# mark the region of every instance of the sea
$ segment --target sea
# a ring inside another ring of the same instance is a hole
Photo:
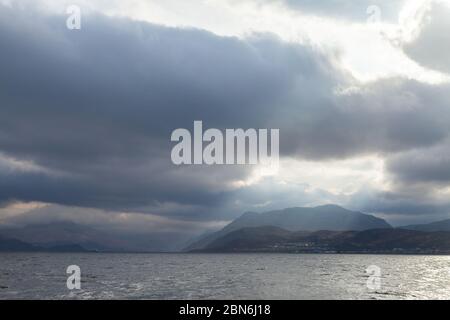
[[[187,299],[199,300],[204,299],[305,299],[309,300],[332,299],[368,299],[450,299],[450,256],[402,255],[279,254],[154,254],[84,253],[0,253],[0,299]],[[73,273],[67,273],[69,266],[76,266],[80,272],[80,289],[74,288],[67,284],[73,283]]]

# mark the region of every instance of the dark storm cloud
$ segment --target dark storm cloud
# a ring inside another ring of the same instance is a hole
[[[448,85],[439,86],[427,85],[413,80],[395,79],[387,79],[361,86],[357,90],[325,99],[323,95],[314,95],[309,104],[304,105],[300,108],[290,110],[290,119],[284,123],[282,150],[286,153],[317,160],[328,158],[344,158],[365,153],[395,153],[415,148],[425,147],[442,142],[448,134],[449,113],[446,102],[450,100],[450,93]],[[318,96],[322,101],[314,101]],[[296,105],[293,100],[290,105]],[[289,117],[284,113],[285,119]]]
[[[187,175],[168,171],[151,174],[146,172],[144,167],[140,172],[118,166],[101,169],[89,176],[77,176],[73,174],[66,176],[56,176],[43,173],[30,173],[24,172],[6,173],[0,172],[1,177],[0,184],[0,202],[8,204],[11,200],[36,201],[88,207],[99,207],[107,209],[146,211],[146,206],[155,206],[159,203],[172,202],[189,205],[201,205],[206,206],[217,205],[226,199],[226,194],[217,186],[206,177],[202,179],[196,179],[195,175]],[[211,173],[211,179],[220,179],[220,175],[215,172],[204,170]],[[222,181],[233,178],[232,173],[227,174],[223,172]],[[195,220],[195,211],[189,217]],[[125,173],[115,172],[115,170],[127,171]],[[129,165],[125,161],[121,165]]]
[[[376,214],[380,214],[384,217],[395,222],[394,225],[404,225],[413,223],[416,221],[422,223],[447,219],[449,218],[450,206],[450,201],[444,197],[440,198],[432,195],[434,194],[422,189],[395,189],[391,191],[381,191],[368,188],[352,195],[347,204],[348,207],[365,212]]]
[[[387,162],[387,169],[392,176],[392,180],[393,180],[400,184],[411,185],[421,185],[429,189],[434,186],[437,187],[442,187],[448,185],[450,182],[450,146],[448,142],[432,148],[415,150],[390,157]]]
[[[222,38],[203,31],[171,29],[123,19],[115,19],[97,15],[84,18],[82,31],[70,31],[65,28],[65,16],[42,16],[35,12],[29,12],[0,7],[0,42],[6,44],[2,49],[1,69],[0,150],[9,156],[22,160],[29,160],[55,174],[28,172],[2,172],[0,200],[6,201],[12,199],[120,209],[140,209],[156,203],[173,202],[189,205],[214,205],[226,199],[226,183],[245,176],[248,168],[214,168],[174,167],[170,160],[170,133],[178,127],[191,128],[194,120],[203,120],[207,127],[229,128],[269,127],[274,104],[289,91],[298,75],[320,78],[326,59],[309,48],[286,45],[269,36],[258,36],[247,42],[232,38]]]
[[[344,158],[369,153],[392,153],[438,144],[448,135],[448,118],[445,101],[450,101],[448,86],[435,87],[399,79],[384,80],[362,86],[339,68],[334,57],[323,54],[306,45],[287,44],[270,35],[254,35],[245,39],[219,37],[205,31],[169,28],[128,20],[97,15],[83,16],[82,30],[72,32],[65,27],[65,16],[52,16],[0,6],[0,41],[2,45],[0,65],[0,152],[19,160],[31,161],[46,170],[41,172],[1,170],[0,175],[0,201],[36,201],[115,210],[161,213],[165,204],[178,204],[175,211],[164,210],[164,214],[183,215],[195,220],[218,213],[217,207],[230,202],[237,192],[230,187],[231,182],[245,178],[249,171],[247,167],[175,167],[170,160],[170,133],[180,127],[191,129],[194,120],[203,120],[205,127],[223,128],[279,128],[281,133],[281,150],[283,154],[312,159]],[[336,94],[336,89],[353,85],[360,88],[343,94]],[[180,205],[190,209],[181,210]]]

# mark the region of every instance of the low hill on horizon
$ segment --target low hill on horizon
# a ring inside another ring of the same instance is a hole
[[[402,229],[375,229],[360,231],[322,231],[308,232],[300,231],[294,232],[275,227],[265,226],[267,227],[252,227],[236,230],[216,239],[201,249],[191,250],[191,252],[229,253],[250,252],[295,253],[410,253],[420,254],[425,253],[450,254],[450,232],[426,232]]]
[[[445,231],[449,231],[450,233],[450,219],[446,219],[448,220],[443,220],[430,223],[426,224],[411,225],[399,227],[400,229],[404,229],[420,231],[432,232]]]
[[[80,248],[84,248],[89,251],[102,252],[152,252],[159,251],[154,245],[152,233],[131,234],[116,232],[114,230],[102,229],[97,228],[72,222],[57,222],[37,224],[31,224],[23,226],[0,226],[0,237],[16,240],[42,248],[57,248],[62,251],[66,248],[68,253],[76,249],[75,245]]]
[[[0,236],[0,252],[61,252],[90,252],[87,249],[77,244],[56,245],[52,246],[40,246],[15,239],[7,238]]]

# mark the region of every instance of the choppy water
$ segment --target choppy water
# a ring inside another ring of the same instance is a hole
[[[43,254],[9,253],[0,255],[0,299],[21,299],[25,298],[48,299],[420,299],[450,299],[450,256],[406,256],[384,255],[300,255],[278,254],[222,254],[218,255],[186,254]],[[67,275],[66,268],[70,265],[78,265],[81,269],[82,288],[78,291],[69,291],[66,286]],[[377,289],[367,287],[368,275],[365,270],[373,264],[381,268],[381,287]]]

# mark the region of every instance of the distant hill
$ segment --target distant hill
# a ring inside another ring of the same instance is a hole
[[[162,235],[155,236],[152,232],[133,233],[133,232],[128,233],[118,230],[85,225],[71,222],[55,222],[51,223],[34,224],[18,227],[12,227],[0,226],[0,236],[10,239],[14,239],[40,247],[45,248],[54,248],[54,250],[65,251],[70,252],[79,250],[75,247],[77,246],[90,251],[107,252],[154,252],[161,248],[161,243],[154,241]],[[182,239],[179,243],[183,243],[187,239]],[[174,251],[172,248],[165,251]]]
[[[6,238],[0,236],[0,252],[26,252],[37,251],[38,247],[32,245],[22,241],[14,239],[10,239]]]
[[[79,245],[73,244],[69,245],[57,246],[46,246],[48,247],[39,246],[27,243],[20,240],[14,239],[5,238],[0,236],[0,252],[87,252],[89,251]]]
[[[441,253],[450,254],[450,232],[425,232],[401,229],[376,229],[360,231],[327,231],[305,232],[294,232],[275,227],[254,227],[236,230],[216,239],[201,249],[192,250],[196,252],[278,252],[301,253],[321,253],[328,252],[351,253]]]
[[[450,233],[450,219],[446,220],[444,220],[431,223],[428,224],[412,225],[400,227],[402,229],[414,230],[419,231],[435,232],[438,231],[449,231]]]
[[[217,239],[233,231],[244,228],[268,226],[280,228],[289,231],[316,231],[320,230],[343,231],[355,231],[373,229],[393,228],[387,222],[379,218],[359,212],[351,211],[335,205],[326,205],[313,208],[299,207],[261,213],[249,212],[245,213],[218,232],[209,235],[193,243],[186,248],[187,251],[201,249]]]
[[[64,251],[71,252],[81,250],[79,249],[98,251],[110,249],[101,244],[106,237],[100,232],[88,227],[69,222],[54,222],[56,223],[42,224],[34,224],[16,228],[6,228],[0,229],[0,236],[11,239],[16,239],[26,243],[28,243],[41,248],[52,248],[53,251]]]

